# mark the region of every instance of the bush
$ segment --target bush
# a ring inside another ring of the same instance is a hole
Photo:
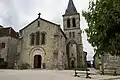
[[[20,66],[21,71],[22,70],[25,69],[29,69],[30,67],[31,66],[27,63],[22,63]]]
[[[0,69],[6,69],[7,67],[7,62],[2,61],[1,63],[0,61]]]

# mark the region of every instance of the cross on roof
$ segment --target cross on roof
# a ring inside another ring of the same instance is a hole
[[[39,19],[41,14],[41,13],[39,13],[38,16]]]

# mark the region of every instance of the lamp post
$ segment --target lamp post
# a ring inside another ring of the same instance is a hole
[[[101,63],[102,72],[101,75],[104,75],[104,54],[102,54],[102,58]]]

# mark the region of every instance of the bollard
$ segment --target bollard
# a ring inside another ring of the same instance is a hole
[[[89,77],[90,73],[88,73],[88,69],[86,69],[86,78],[90,78],[91,79],[90,75]]]
[[[79,77],[78,72],[77,74],[76,70],[74,70],[75,72],[75,77]]]

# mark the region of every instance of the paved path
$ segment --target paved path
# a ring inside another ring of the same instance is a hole
[[[85,76],[85,71],[80,71],[81,75],[80,73],[80,77],[74,77],[74,71],[70,70],[0,70],[0,80],[120,80],[120,76],[114,76],[102,75],[96,74],[96,70],[92,69],[89,69],[92,71],[89,71],[95,74],[89,75],[93,78],[91,79],[87,79],[85,78],[86,74]]]

